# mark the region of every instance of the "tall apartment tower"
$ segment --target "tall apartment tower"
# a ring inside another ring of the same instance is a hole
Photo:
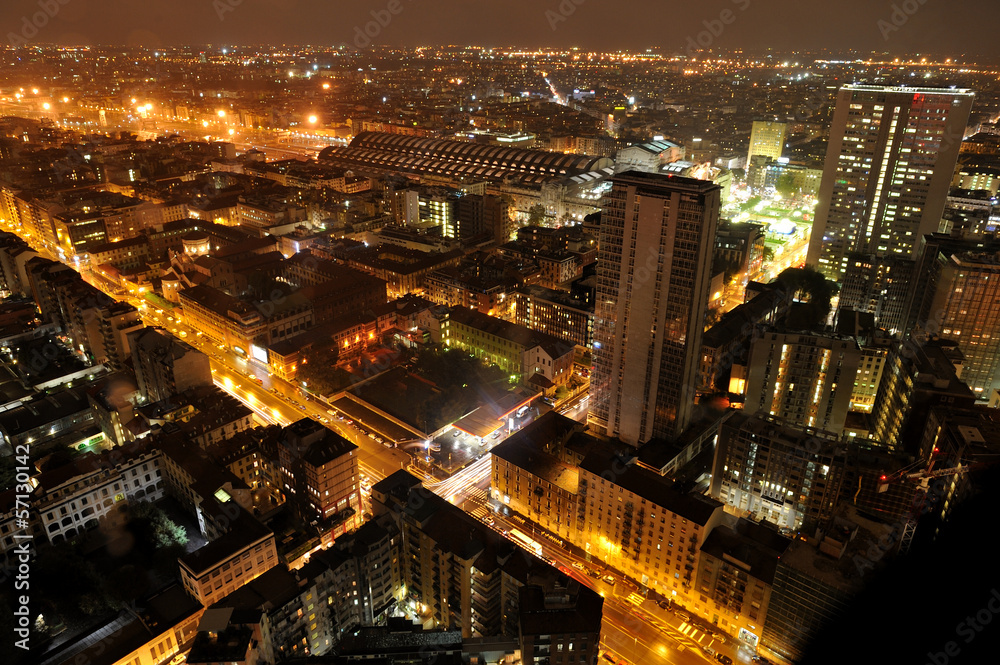
[[[1000,389],[1000,312],[996,309],[1000,298],[1000,253],[977,252],[973,250],[942,257],[946,261],[941,269],[930,310],[933,323],[942,337],[956,342],[964,357],[960,377],[973,391],[979,400],[991,399],[993,392]]]
[[[700,346],[708,300],[714,242],[720,207],[720,187],[708,181],[631,171],[612,177],[613,186],[603,203],[598,260],[593,362],[591,425],[636,447],[654,437],[673,437],[683,431],[691,420],[698,377]]]
[[[745,413],[771,416],[800,427],[806,427],[839,435],[843,430],[850,407],[862,353],[855,339],[849,336],[815,333],[781,332],[775,331],[764,334],[752,343],[747,370]]]
[[[787,134],[787,125],[781,122],[769,121],[754,121],[753,123],[747,162],[748,167],[755,156],[763,156],[773,160],[779,159],[782,155]]]
[[[830,279],[841,283],[850,263],[860,256],[915,260],[921,236],[938,231],[974,96],[969,90],[846,85],[839,91],[807,260]],[[872,299],[859,296],[859,304]]]

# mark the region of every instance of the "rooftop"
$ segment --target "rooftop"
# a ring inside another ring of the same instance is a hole
[[[682,493],[675,489],[672,482],[653,472],[638,466],[611,453],[606,449],[599,449],[588,454],[580,465],[580,469],[596,476],[610,478],[612,483],[625,489],[650,502],[704,527],[723,503],[698,494]]]

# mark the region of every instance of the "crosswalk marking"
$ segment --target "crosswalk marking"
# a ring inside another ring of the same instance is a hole
[[[694,626],[685,622],[681,624],[680,629],[683,634],[699,644],[703,644],[707,638],[710,644],[713,640],[708,634],[701,631]]]

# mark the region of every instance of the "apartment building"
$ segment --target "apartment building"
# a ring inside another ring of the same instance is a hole
[[[250,487],[227,469],[212,461],[204,451],[187,441],[181,432],[157,438],[156,444],[163,452],[162,469],[169,493],[175,498],[197,519],[200,531],[209,539],[214,539],[228,531],[235,516],[241,511],[252,511],[253,502]]]
[[[839,435],[842,431],[849,411],[862,354],[855,338],[847,336],[772,331],[764,334],[754,341],[751,347],[747,369],[746,400],[744,408],[748,414],[760,413]]]
[[[579,424],[552,411],[493,448],[491,499],[498,508],[517,512],[519,508],[539,524],[584,550],[588,556],[622,572],[647,587],[667,596],[693,593],[700,549],[710,531],[723,520],[722,502],[676,490],[668,479],[635,463],[635,458],[578,431]],[[690,597],[685,599],[697,608],[706,602]]]
[[[699,593],[709,599],[709,619],[714,623],[723,624],[727,631],[736,635],[740,643],[755,647],[759,644],[763,626],[766,620],[777,568],[781,558],[793,541],[781,535],[771,527],[740,518],[735,524],[716,526],[702,545],[696,585]]]
[[[280,563],[274,534],[248,513],[237,506],[227,532],[195,551],[184,555],[179,559],[180,575],[184,588],[205,607],[209,607],[245,584],[265,573]]]
[[[132,269],[142,267],[150,259],[149,248],[149,240],[144,234],[101,245],[92,246],[88,249],[87,253],[91,269],[107,264],[119,269]]]
[[[211,338],[263,363],[267,362],[267,345],[287,339],[303,333],[313,325],[313,308],[308,298],[299,292],[283,293],[280,297],[258,302],[249,302],[229,295],[215,288],[203,284],[179,292],[179,299],[189,325]]]
[[[394,519],[401,533],[400,573],[405,595],[425,628],[439,627],[461,631],[462,637],[507,635],[516,636],[519,631],[519,589],[530,584],[567,584],[572,581],[534,555],[515,545],[500,534],[445,500],[422,488],[419,480],[402,469],[372,487],[372,508],[375,516],[388,515]]]
[[[117,302],[100,309],[96,314],[95,318],[99,323],[101,345],[91,343],[91,348],[95,363],[101,363],[113,370],[123,369],[127,360],[132,355],[128,336],[142,329],[144,325],[138,311],[131,304],[124,302]]]
[[[209,357],[159,328],[143,328],[127,335],[140,394],[149,402],[162,401],[196,386],[213,386]]]
[[[37,486],[32,498],[32,508],[39,516],[41,528],[50,542],[55,543],[73,539],[89,530],[101,525],[108,527],[122,526],[128,519],[127,510],[130,502],[143,501],[155,501],[165,496],[166,486],[162,476],[162,455],[158,450],[139,445],[131,445],[98,455],[90,453],[72,462],[36,476]]]
[[[278,444],[278,456],[283,478],[283,490],[306,522],[316,521],[325,539],[332,543],[337,537],[362,525],[362,512],[359,482],[357,446],[315,420],[303,419],[286,427]]]
[[[593,347],[594,315],[594,303],[588,303],[578,295],[551,289],[538,285],[529,285],[517,289],[511,294],[513,315],[512,320],[519,325],[563,339],[571,343],[588,349]]]
[[[805,523],[815,525],[823,522],[833,514],[845,479],[847,448],[836,437],[821,431],[788,426],[769,416],[737,413],[720,425],[712,473],[711,496],[733,508],[739,515],[750,515],[797,532]]]

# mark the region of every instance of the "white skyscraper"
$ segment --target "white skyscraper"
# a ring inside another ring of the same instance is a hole
[[[841,283],[853,255],[914,260],[921,236],[938,231],[974,96],[969,90],[847,85],[839,91],[807,261],[833,280]],[[868,293],[857,296],[860,304],[871,300]]]

